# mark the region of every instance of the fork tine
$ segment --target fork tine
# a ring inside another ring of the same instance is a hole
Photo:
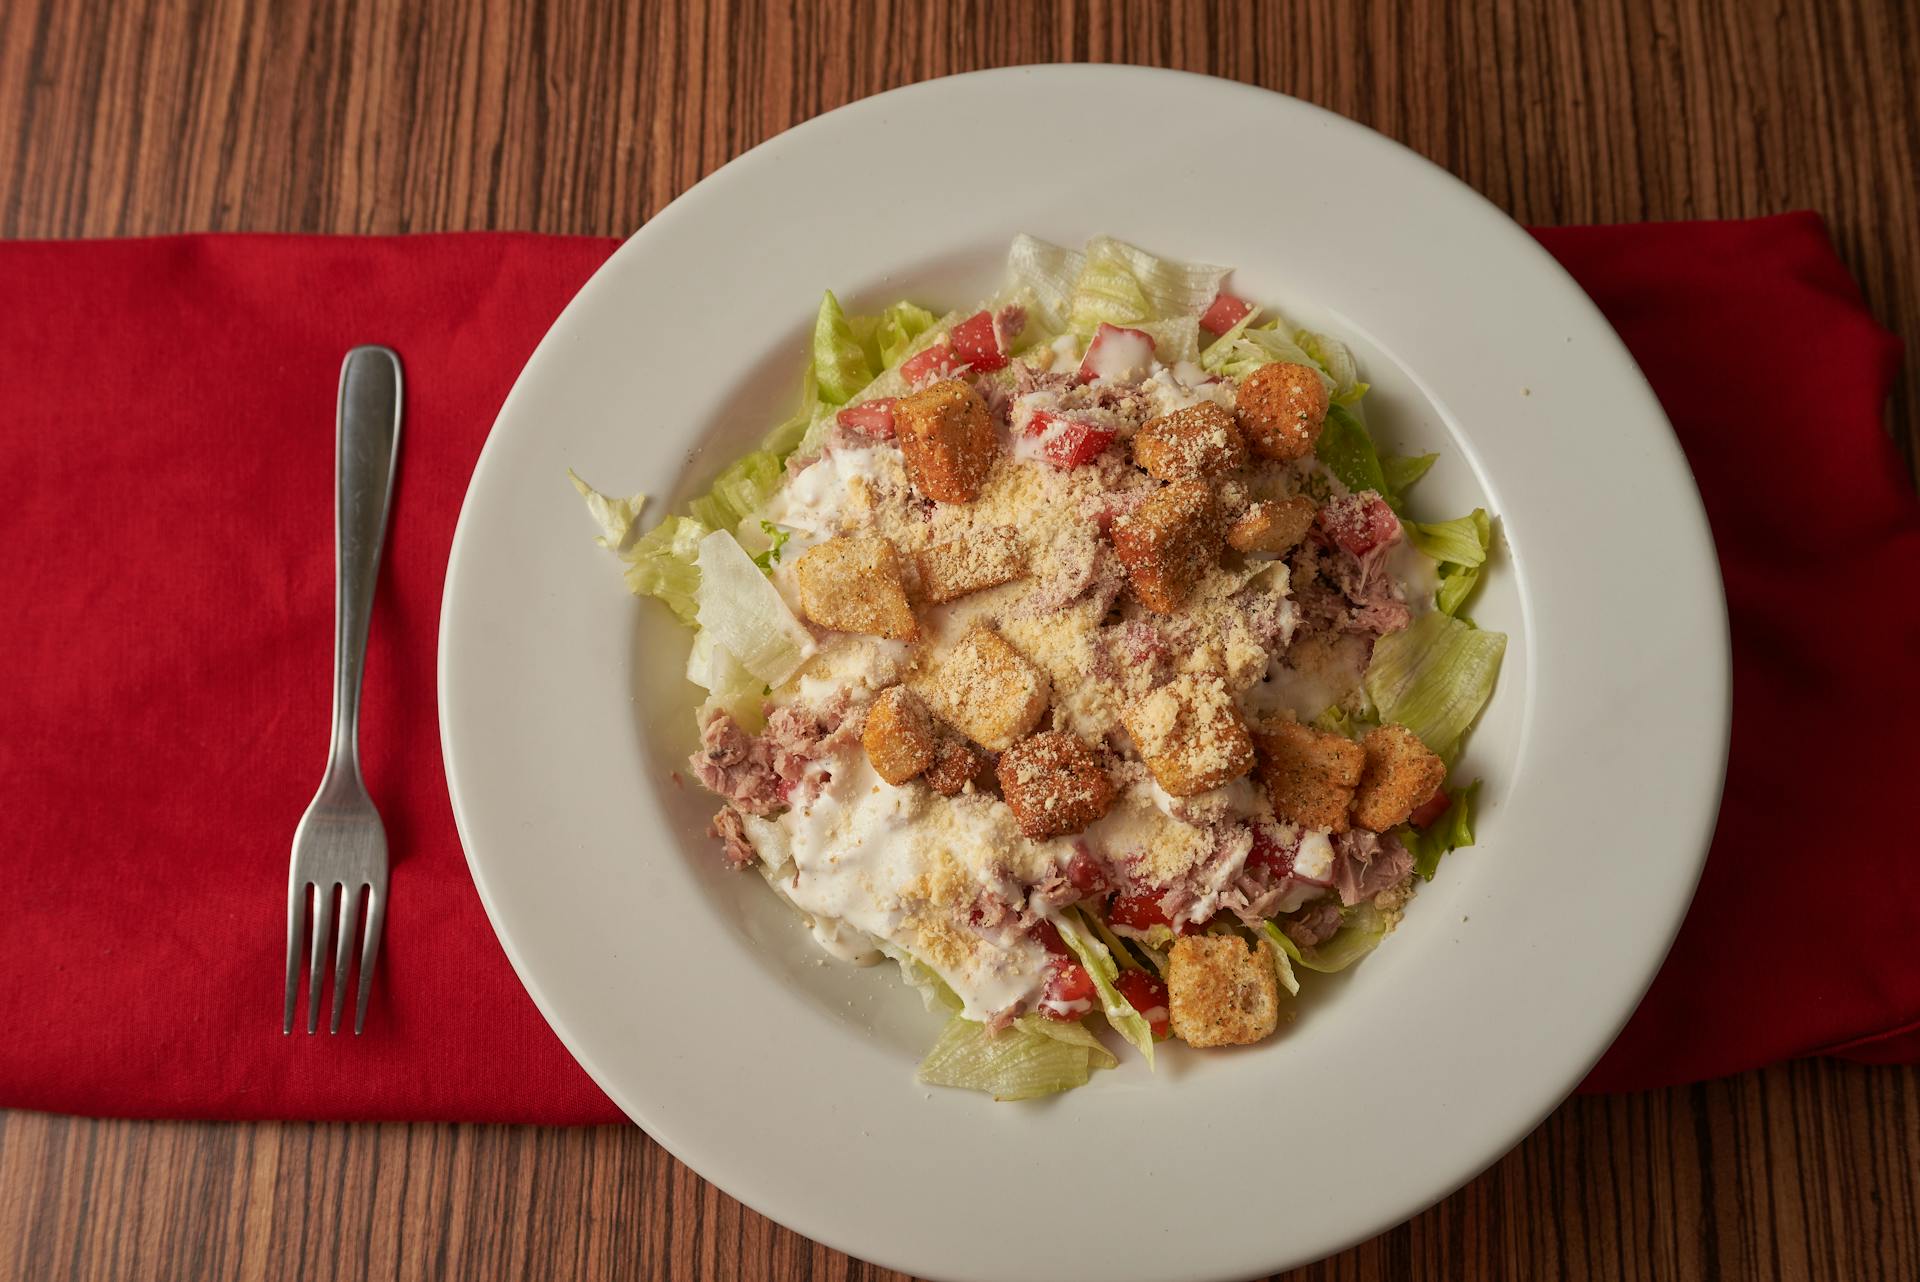
[[[335,963],[329,1032],[335,1034],[339,1032],[353,946],[357,936],[358,919],[363,885],[357,880],[342,887],[335,953]]]
[[[301,958],[307,906],[311,883],[295,882],[289,885],[285,1001],[283,1021],[283,1034],[290,1035],[293,1029],[299,984]]]
[[[335,895],[339,883],[323,882],[316,885],[314,901],[308,983],[308,1003],[307,1030],[309,1034],[316,1033],[317,1029],[327,950],[332,938]]]
[[[376,883],[368,886],[365,933],[361,956],[354,1026],[354,1034],[359,1035],[362,1031],[370,993],[370,987],[382,937],[386,894],[385,877],[381,874]]]

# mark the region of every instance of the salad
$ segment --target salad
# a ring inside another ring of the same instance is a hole
[[[729,866],[757,870],[833,956],[866,965],[890,958],[948,1023],[918,1069],[922,1080],[1018,1100],[1070,1089],[1117,1062],[1106,1029],[1148,1060],[1169,1035],[1198,1048],[1259,1042],[1287,1023],[1304,976],[1346,969],[1382,942],[1448,852],[1470,844],[1477,786],[1450,769],[1494,686],[1506,641],[1464,615],[1488,556],[1493,524],[1484,510],[1436,523],[1410,519],[1405,496],[1436,459],[1379,454],[1362,420],[1366,388],[1346,347],[1230,293],[1225,268],[1169,262],[1110,238],[1071,250],[1023,236],[1013,243],[1002,293],[944,317],[904,300],[871,315],[848,315],[829,291],[817,313],[799,409],[696,499],[642,533],[643,497],[612,498],[573,478],[635,594],[659,601],[692,630],[686,675],[703,690],[690,773],[721,802],[711,829]]]

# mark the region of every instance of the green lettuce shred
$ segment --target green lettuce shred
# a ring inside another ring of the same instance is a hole
[[[983,1024],[955,1014],[919,1066],[918,1077],[923,1083],[986,1092],[1001,1102],[1032,1099],[1069,1090],[1085,1084],[1094,1070],[1112,1068],[1118,1060],[1079,1023],[1060,1023],[1029,1015],[997,1034],[990,1034]]]
[[[1342,910],[1343,923],[1333,936],[1318,946],[1302,949],[1274,922],[1263,923],[1268,937],[1294,964],[1319,973],[1334,973],[1345,969],[1374,949],[1387,934],[1387,921],[1370,903],[1362,903]]]
[[[876,337],[880,369],[888,369],[897,365],[911,353],[914,340],[934,326],[936,318],[933,313],[910,302],[902,300],[891,305],[880,314],[876,328]]]
[[[665,603],[684,624],[696,626],[696,594],[700,583],[696,561],[700,543],[712,529],[690,516],[669,516],[635,542],[625,556],[627,564],[624,575],[629,590],[636,596],[652,596]]]
[[[1115,987],[1119,969],[1105,945],[1084,931],[1077,913],[1064,913],[1054,920],[1060,935],[1090,974],[1100,997],[1103,1011],[1110,1025],[1140,1052],[1151,1070],[1154,1062],[1153,1040],[1150,1025]]]
[[[1330,405],[1316,448],[1316,454],[1320,462],[1352,492],[1375,491],[1398,513],[1403,502],[1398,493],[1388,482],[1372,439],[1361,420],[1342,405]]]
[[[595,539],[601,546],[617,553],[626,553],[638,536],[637,520],[648,498],[645,494],[636,494],[628,498],[617,498],[601,493],[578,476],[572,469],[568,469],[567,475],[602,532]]]
[[[833,405],[844,404],[872,379],[876,372],[834,294],[830,290],[825,292],[816,319],[812,343],[813,365],[821,399]]]
[[[1262,922],[1262,929],[1272,945],[1270,952],[1273,958],[1279,983],[1290,995],[1297,996],[1299,992],[1299,983],[1292,966],[1292,959],[1297,950],[1272,921]]]
[[[1467,786],[1450,792],[1451,802],[1449,808],[1434,825],[1424,832],[1407,826],[1398,833],[1402,845],[1414,856],[1414,871],[1424,880],[1431,881],[1443,856],[1454,850],[1474,844],[1472,814],[1481,781],[1476,780]]]
[[[1363,683],[1383,722],[1404,724],[1444,760],[1452,761],[1462,738],[1492,694],[1506,644],[1505,634],[1483,631],[1440,610],[1424,614],[1405,630],[1383,636],[1377,643]]]
[[[1438,459],[1438,453],[1430,453],[1413,456],[1381,455],[1380,462],[1383,475],[1390,489],[1401,496],[1427,473]]]
[[[1484,509],[1476,509],[1470,515],[1450,521],[1430,524],[1406,523],[1404,527],[1410,543],[1438,563],[1439,582],[1436,592],[1436,606],[1444,613],[1455,616],[1477,583],[1491,545],[1491,522]]]

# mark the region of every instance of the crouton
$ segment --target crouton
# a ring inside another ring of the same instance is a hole
[[[1352,803],[1353,821],[1359,828],[1383,833],[1407,821],[1413,810],[1433,796],[1443,783],[1447,772],[1443,763],[1409,728],[1396,723],[1374,729],[1360,742],[1366,760]]]
[[[1255,762],[1252,741],[1223,680],[1217,676],[1188,675],[1175,678],[1132,703],[1122,716],[1128,732],[1160,787],[1173,796],[1184,797],[1211,790],[1247,773]]]
[[[1126,569],[1134,595],[1150,610],[1163,614],[1178,611],[1194,584],[1218,558],[1224,536],[1208,485],[1197,481],[1175,481],[1157,490],[1131,511],[1115,519],[1111,527],[1113,546]]]
[[[983,400],[970,386],[949,378],[898,400],[893,407],[896,435],[910,483],[921,495],[940,502],[963,503],[975,500],[998,450],[998,437]]]
[[[802,613],[814,624],[831,630],[869,634],[897,640],[917,640],[918,625],[905,592],[898,555],[892,543],[883,537],[837,536],[806,551],[794,563]]]
[[[1303,364],[1280,362],[1259,367],[1240,381],[1237,394],[1237,421],[1254,453],[1270,459],[1285,461],[1301,458],[1314,451],[1330,403],[1326,386],[1317,370]]]
[[[935,746],[932,764],[926,768],[925,778],[930,787],[938,794],[949,797],[960,794],[969,782],[974,782],[984,766],[984,757],[963,740],[949,734],[939,736]]]
[[[1207,934],[1176,937],[1170,950],[1166,977],[1171,1032],[1195,1048],[1250,1044],[1264,1039],[1276,1030],[1280,1011],[1278,980],[1269,942],[1261,939],[1251,951],[1246,941],[1236,934]]]
[[[1297,545],[1312,526],[1316,511],[1313,500],[1305,496],[1294,496],[1286,499],[1261,501],[1250,505],[1226,532],[1226,544],[1243,553],[1260,553],[1279,556]]]
[[[1246,462],[1245,441],[1231,413],[1213,402],[1206,401],[1150,420],[1134,435],[1131,446],[1133,462],[1158,480],[1199,480],[1235,470]]]
[[[935,736],[932,721],[923,701],[905,686],[896,685],[882,692],[869,708],[862,733],[862,742],[874,771],[890,785],[902,785],[928,769],[935,761]]]
[[[1287,719],[1269,723],[1253,733],[1259,771],[1275,813],[1280,819],[1309,828],[1340,832],[1348,830],[1348,810],[1367,758],[1360,744],[1336,734],[1325,733]]]
[[[1079,832],[1106,814],[1114,799],[1113,785],[1089,748],[1073,734],[1051,730],[1020,741],[1001,756],[996,772],[1003,796],[1025,837],[1035,841]]]
[[[1047,709],[1050,687],[1049,677],[991,628],[979,627],[969,631],[953,649],[937,658],[913,680],[914,688],[939,717],[979,744],[995,751],[1004,751],[1033,729]]]
[[[1003,526],[928,547],[915,555],[925,599],[931,604],[939,604],[1020,578],[1027,573],[1026,559],[1016,528]]]

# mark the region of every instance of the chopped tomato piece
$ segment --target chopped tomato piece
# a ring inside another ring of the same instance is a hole
[[[967,364],[958,357],[946,339],[942,339],[902,363],[900,370],[902,376],[911,384],[916,384],[929,377],[947,378],[965,371]]]
[[[1327,540],[1355,557],[1361,557],[1396,540],[1401,533],[1398,519],[1385,501],[1374,491],[1365,491],[1327,502],[1316,518],[1320,530]]]
[[[956,325],[949,334],[953,353],[977,371],[990,371],[1004,368],[1008,363],[1008,357],[1001,339],[995,315],[987,311],[982,311]]]
[[[1075,850],[1068,863],[1065,875],[1074,887],[1083,892],[1095,891],[1105,880],[1104,870],[1098,860],[1085,848]]]
[[[1155,345],[1153,338],[1142,330],[1115,326],[1102,322],[1099,327],[1080,365],[1077,377],[1079,382],[1086,383],[1101,378],[1115,379],[1145,376],[1154,357]]]
[[[1216,336],[1226,333],[1252,310],[1252,305],[1222,290],[1213,301],[1197,322],[1200,328]]]
[[[1415,808],[1409,816],[1409,821],[1415,828],[1424,830],[1439,820],[1450,808],[1452,799],[1443,786],[1436,789],[1432,797]]]
[[[1145,930],[1157,925],[1170,925],[1170,919],[1161,906],[1159,894],[1137,892],[1122,892],[1114,896],[1108,907],[1107,919],[1110,923]]]
[[[1247,869],[1266,868],[1275,879],[1291,875],[1297,843],[1294,847],[1282,847],[1271,828],[1264,823],[1254,823],[1252,827],[1253,840],[1252,849],[1246,861]]]
[[[1090,462],[1104,452],[1112,443],[1115,433],[1109,428],[1036,409],[1032,414],[1025,431],[1028,436],[1037,437],[1052,433],[1042,446],[1042,454],[1055,467],[1064,470]]]
[[[1077,1003],[1090,1002],[1096,997],[1096,988],[1090,975],[1082,965],[1064,958],[1055,958],[1040,1001],[1040,1012],[1062,1022],[1076,1020],[1086,1012],[1073,1009]]]
[[[1049,953],[1062,957],[1071,957],[1070,952],[1057,928],[1049,919],[1041,918],[1032,929],[1031,934]]]
[[[893,410],[896,398],[883,398],[846,407],[837,412],[836,419],[840,426],[878,440],[891,440],[895,433]]]
[[[1170,1032],[1169,999],[1167,985],[1156,976],[1141,970],[1124,970],[1117,978],[1115,986],[1132,1007],[1147,1020],[1153,1037],[1159,1039],[1166,1037]]]

